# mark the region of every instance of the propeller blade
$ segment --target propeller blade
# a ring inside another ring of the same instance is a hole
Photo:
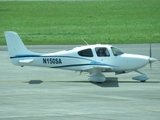
[[[152,58],[152,47],[150,42],[150,56],[149,60],[150,66],[150,70],[152,67],[152,63],[158,60],[154,58]]]
[[[152,57],[152,53],[151,46],[151,42],[150,44],[150,57]]]
[[[152,56],[151,46],[151,42],[150,45],[150,59]],[[150,70],[152,67],[152,65],[150,61]]]

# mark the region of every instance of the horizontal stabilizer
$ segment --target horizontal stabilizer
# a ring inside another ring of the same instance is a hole
[[[35,60],[33,59],[22,59],[24,60],[19,60],[19,63],[26,63],[24,64],[30,63]]]

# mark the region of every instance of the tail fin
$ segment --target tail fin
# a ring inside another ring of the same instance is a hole
[[[32,62],[34,60],[28,57],[31,57],[39,54],[32,52],[27,49],[17,33],[15,32],[10,31],[6,31],[5,34],[5,36],[7,44],[10,57],[12,64],[16,65],[23,66]],[[25,60],[24,58],[25,56]]]
[[[5,36],[7,44],[10,57],[15,57],[16,55],[25,54],[34,54],[34,53],[28,50],[25,46],[18,34],[15,32],[10,31],[6,31],[5,34]]]

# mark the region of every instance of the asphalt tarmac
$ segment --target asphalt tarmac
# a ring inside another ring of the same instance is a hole
[[[11,64],[9,58],[7,48],[6,46],[0,46],[0,114],[0,120],[83,120],[143,120],[160,120],[160,61],[158,61],[152,64],[152,69],[149,65],[139,70],[151,76],[147,82],[143,83],[130,79],[138,74],[134,72],[122,75],[114,75],[114,73],[105,73],[107,81],[103,83],[93,83],[87,80],[88,73],[82,73],[81,75],[77,72],[63,70],[57,69],[46,68],[32,67],[23,67],[15,66]],[[124,51],[128,53],[132,53],[144,55],[149,55],[149,44],[136,44],[130,45],[126,44],[124,45],[114,45],[124,50]],[[27,46],[31,51],[38,52],[42,53],[53,52],[74,47],[76,45],[47,45],[43,46]],[[160,48],[160,44],[152,44],[152,56],[160,60]]]

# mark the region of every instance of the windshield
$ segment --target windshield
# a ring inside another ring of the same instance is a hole
[[[114,55],[115,56],[117,56],[123,54],[125,53],[121,50],[117,48],[113,47],[111,47],[112,51]]]

